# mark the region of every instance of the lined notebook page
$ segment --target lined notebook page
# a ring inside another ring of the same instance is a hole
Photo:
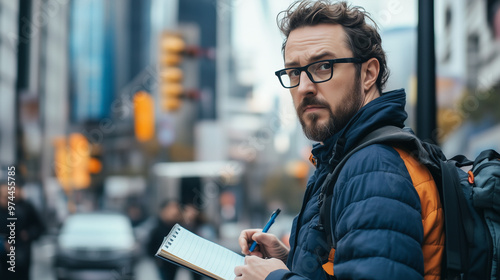
[[[224,279],[235,279],[234,270],[235,266],[242,265],[244,264],[244,257],[226,248],[201,237],[176,224],[165,239],[160,251],[165,251],[203,270],[208,271]]]

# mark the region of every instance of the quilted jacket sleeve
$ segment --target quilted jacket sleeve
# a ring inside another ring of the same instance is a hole
[[[423,231],[420,201],[404,163],[395,150],[390,147],[382,145],[372,145],[353,155],[342,170],[334,190],[334,199],[331,218],[332,225],[336,225],[333,234],[336,245],[336,250],[334,262],[334,272],[337,279],[423,279],[424,266],[422,249]]]
[[[344,167],[335,186],[331,219],[332,225],[336,225],[332,234],[336,243],[336,248],[334,262],[334,272],[337,279],[403,279],[408,280],[423,279],[424,269],[423,255],[421,247],[423,240],[423,231],[420,200],[403,161],[393,148],[382,145],[372,145],[354,154]],[[308,278],[287,270],[277,270],[268,275],[266,280],[283,279],[299,280]]]

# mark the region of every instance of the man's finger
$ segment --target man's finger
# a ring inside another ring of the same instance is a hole
[[[234,269],[234,273],[238,278],[238,276],[242,276],[242,271],[243,267],[241,266],[236,266]]]

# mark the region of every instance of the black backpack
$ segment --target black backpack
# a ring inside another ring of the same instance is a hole
[[[330,213],[334,185],[342,168],[351,155],[365,147],[374,144],[385,144],[403,149],[412,154],[429,169],[434,179],[439,192],[444,214],[445,226],[445,252],[442,266],[443,279],[500,279],[500,156],[495,150],[484,150],[473,162],[460,154],[448,160],[437,146],[419,140],[414,134],[407,130],[392,126],[387,126],[376,130],[369,134],[350,150],[327,177],[322,185],[319,202],[320,206],[320,222],[325,231],[329,244],[332,244]],[[471,166],[469,171],[465,172],[462,167]]]

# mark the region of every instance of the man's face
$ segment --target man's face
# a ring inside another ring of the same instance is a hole
[[[180,205],[176,202],[171,202],[167,205],[161,210],[160,217],[164,222],[177,222],[180,220],[181,216]]]
[[[364,95],[361,89],[360,78],[353,63],[339,63],[333,65],[333,75],[330,80],[322,83],[313,83],[304,71],[300,75],[300,84],[290,90],[297,113],[305,134],[310,139],[316,141],[323,141],[343,128],[363,105]],[[318,24],[320,25],[302,27],[294,30],[289,35],[285,48],[285,67],[294,67],[303,66],[313,62],[326,59],[345,58],[353,57],[352,51],[348,48],[345,33],[341,25],[329,24]]]

